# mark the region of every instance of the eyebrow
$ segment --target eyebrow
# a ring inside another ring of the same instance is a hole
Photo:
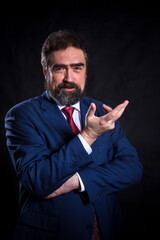
[[[76,63],[70,64],[71,67],[80,66],[84,66],[84,63],[83,63],[79,62],[81,63]]]
[[[73,63],[68,66],[72,67],[75,67],[84,66],[84,63],[80,62],[78,63]],[[61,64],[53,64],[53,66],[52,64],[53,68],[57,68],[60,67],[65,68],[69,65]]]

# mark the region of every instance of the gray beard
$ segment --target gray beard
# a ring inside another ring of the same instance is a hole
[[[53,91],[50,87],[48,83],[46,83],[46,88],[50,97],[59,105],[64,106],[69,106],[74,104],[83,99],[83,98],[85,94],[85,90],[82,91],[78,85],[74,83],[65,83],[59,84]],[[64,88],[68,88],[66,87],[70,88],[74,87],[76,89],[70,92],[67,92],[62,89]]]

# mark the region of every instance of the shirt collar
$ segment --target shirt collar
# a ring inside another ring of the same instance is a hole
[[[80,101],[79,101],[73,105],[70,106],[74,107],[76,110],[80,111]],[[64,106],[58,105],[58,106],[60,110],[66,106]]]

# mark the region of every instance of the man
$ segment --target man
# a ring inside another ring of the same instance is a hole
[[[119,239],[120,235],[120,214],[116,196],[118,192],[136,183],[140,180],[142,173],[142,167],[138,159],[136,151],[130,144],[120,126],[118,121],[128,104],[127,100],[113,109],[102,103],[88,97],[84,97],[85,93],[87,54],[86,48],[82,40],[75,34],[69,31],[64,30],[53,33],[46,39],[42,49],[41,59],[45,80],[46,92],[41,96],[28,100],[17,105],[10,110],[6,115],[5,122],[7,141],[7,145],[19,180],[20,192],[20,204],[21,208],[20,215],[15,233],[15,239],[62,240],[81,240],[102,239],[106,240]]]

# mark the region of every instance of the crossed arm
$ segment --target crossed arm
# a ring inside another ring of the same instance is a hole
[[[5,123],[8,149],[15,168],[19,180],[26,191],[41,199],[49,199],[72,191],[80,188],[79,181],[76,172],[78,172],[84,184],[86,190],[89,197],[90,201],[94,201],[103,190],[107,194],[119,191],[128,187],[140,180],[142,173],[142,168],[135,150],[130,144],[126,138],[117,120],[123,113],[129,101],[126,101],[119,105],[113,110],[105,105],[102,106],[105,113],[102,117],[95,117],[96,105],[92,103],[86,115],[86,123],[84,128],[80,134],[93,149],[93,154],[89,155],[80,142],[78,137],[72,138],[68,143],[53,125],[47,122],[44,123],[45,118],[39,118],[39,112],[34,112],[34,107],[32,102],[28,102],[12,109],[6,114]],[[104,148],[105,154],[109,154],[107,163],[107,157],[102,152],[102,158],[99,159],[98,152],[102,146]],[[111,130],[111,134],[106,134],[103,139],[102,134]],[[52,135],[54,131],[58,139],[54,139]],[[105,144],[107,140],[112,146],[111,148]],[[97,140],[98,149],[93,143]],[[114,158],[111,162],[111,160],[114,153]],[[37,104],[37,100],[33,103]],[[99,136],[101,136],[100,142],[99,140]],[[38,123],[36,119],[39,119]],[[95,156],[94,152],[97,152]]]
[[[95,116],[96,109],[96,105],[93,103],[91,103],[90,107],[86,115],[86,124],[84,128],[81,133],[81,135],[91,147],[98,137],[105,133],[114,129],[115,127],[115,121],[119,119],[123,113],[129,102],[127,100],[113,109],[103,104],[103,110],[106,114],[104,116],[98,117]],[[45,197],[45,199],[49,199],[60,195],[65,194],[77,189],[78,191],[80,188],[80,183],[77,174],[74,174],[74,175],[61,185],[58,189],[54,191],[49,195]]]

